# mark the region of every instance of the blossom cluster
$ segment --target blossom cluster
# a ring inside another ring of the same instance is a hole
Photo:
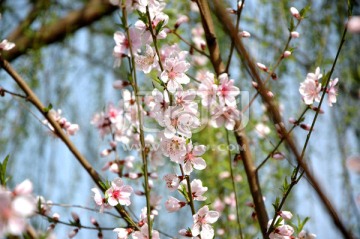
[[[128,185],[124,185],[124,184],[121,178],[116,178],[111,182],[111,186],[105,191],[105,197],[103,197],[99,189],[97,188],[93,188],[92,190],[94,194],[94,200],[99,207],[100,205],[100,212],[101,212],[106,208],[114,207],[115,206],[119,204],[122,205],[128,206],[131,204],[130,197],[133,191],[132,187]]]
[[[285,220],[290,220],[293,216],[291,212],[289,211],[281,211],[278,217],[276,217],[274,225],[276,225],[273,231],[270,233],[269,238],[272,239],[315,239],[317,235],[310,233],[309,233],[303,230],[299,232],[297,236],[293,235],[295,231],[293,227],[287,224],[285,224]],[[268,223],[268,230],[272,223],[271,219]]]
[[[321,83],[320,80],[323,76],[320,72],[320,68],[318,67],[317,67],[314,73],[308,73],[306,79],[300,85],[299,91],[303,98],[304,102],[306,105],[310,105],[314,103],[314,101],[319,102],[320,102],[321,96],[321,92],[324,91],[328,94],[328,105],[331,107],[337,100],[336,98],[337,94],[337,90],[335,86],[336,86],[338,82],[338,78],[334,79],[335,80],[330,80],[328,87],[325,89],[323,88]]]
[[[78,124],[74,124],[70,122],[64,117],[61,116],[62,112],[61,108],[56,111],[52,109],[47,113],[50,114],[54,119],[60,126],[68,135],[75,135],[79,129],[79,125]],[[48,121],[49,120],[43,120],[43,124],[48,126],[47,127],[53,132],[54,132],[54,128],[53,127]]]
[[[8,235],[21,235],[26,228],[27,222],[25,220],[34,214],[36,210],[36,200],[32,194],[32,183],[28,180],[26,180],[21,183],[15,187],[13,191],[11,191],[3,187],[0,187],[0,239]]]

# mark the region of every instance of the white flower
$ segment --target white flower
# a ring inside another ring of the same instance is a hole
[[[202,105],[205,106],[209,106],[213,105],[216,101],[217,87],[218,87],[214,82],[215,77],[213,73],[207,72],[206,72],[200,76],[197,76],[197,78],[200,78],[201,83],[198,88],[198,94],[202,99]]]
[[[200,235],[202,239],[212,239],[214,236],[214,231],[211,225],[209,224],[212,224],[217,221],[219,217],[219,213],[215,211],[209,211],[209,210],[208,206],[203,206],[193,217],[194,221],[194,225],[193,225],[191,230],[192,234],[193,237]]]
[[[279,217],[281,217],[285,220],[290,220],[293,216],[291,212],[289,211],[281,211],[279,215],[281,216]]]
[[[8,51],[15,47],[15,44],[11,42],[9,42],[9,41],[5,39],[1,41],[0,46],[0,50]]]
[[[105,194],[109,205],[114,206],[118,205],[117,204],[129,206],[131,203],[130,198],[131,194],[133,191],[132,187],[127,185],[123,185],[123,182],[119,177],[111,182],[111,187],[107,190]]]
[[[135,239],[148,239],[149,237],[148,224],[146,223],[141,227],[140,231],[136,231],[132,234],[132,238]],[[155,230],[152,230],[152,238],[155,239],[159,239],[159,232]]]
[[[202,170],[206,168],[206,164],[205,160],[201,157],[200,156],[204,154],[207,148],[203,145],[197,145],[193,147],[192,142],[191,142],[186,145],[187,151],[186,155],[184,157],[184,172],[187,176],[188,175],[192,172],[194,168],[198,170]]]
[[[322,75],[321,73],[320,75],[320,69],[321,68],[317,67],[315,73],[308,73],[307,77],[304,82],[303,81],[300,85],[299,91],[303,98],[306,105],[307,104],[308,105],[313,104],[314,101],[320,102],[321,83],[319,83],[319,79],[321,79]]]
[[[127,239],[129,234],[131,234],[133,231],[133,229],[129,228],[115,228],[113,231],[117,233],[117,239]]]
[[[196,128],[200,126],[200,122],[196,115],[183,109],[183,108],[179,106],[174,106],[176,107],[171,106],[165,111],[163,119],[163,122],[158,122],[161,126],[165,127],[164,136],[168,138],[172,138],[176,133],[182,136],[189,138],[191,138],[192,134],[191,130]]]
[[[235,97],[240,94],[240,91],[238,87],[234,86],[234,81],[233,79],[229,79],[227,74],[225,73],[224,73],[219,76],[220,84],[218,87],[217,92],[217,94],[219,98],[220,104],[224,105],[225,104],[229,106],[236,106],[236,102]]]
[[[270,128],[264,124],[263,123],[259,123],[258,124],[257,123],[255,127],[256,133],[260,136],[258,137],[263,138],[270,133]]]
[[[204,201],[208,198],[203,196],[202,196],[208,189],[208,187],[203,187],[202,182],[202,181],[198,179],[194,179],[191,183],[191,189],[192,195],[194,200],[200,201]]]
[[[187,204],[184,202],[182,202],[175,198],[170,196],[168,200],[165,203],[166,210],[171,213],[171,212],[175,212],[179,210]]]
[[[172,161],[178,163],[183,163],[183,157],[186,153],[186,141],[183,137],[175,136],[171,139],[169,139],[165,137],[162,138],[161,145],[161,149],[165,157],[170,157],[171,162]]]
[[[167,188],[171,191],[175,191],[178,187],[180,183],[180,181],[179,176],[178,176],[174,174],[168,174],[163,177],[164,181],[165,180]]]
[[[156,53],[153,49],[152,47],[147,44],[146,45],[145,55],[136,55],[135,57],[135,61],[137,68],[137,69],[141,70],[146,74],[150,73],[151,70],[157,66],[157,58]]]
[[[315,239],[317,236],[316,235],[311,233],[307,233],[306,231],[301,231],[298,235],[297,239]]]
[[[189,69],[190,65],[190,64],[183,60],[179,60],[176,56],[175,58],[167,58],[165,61],[164,67],[164,71],[161,73],[160,78],[164,83],[166,83],[167,90],[172,93],[173,93],[178,89],[182,89],[181,84],[187,84],[190,82],[190,78],[184,73]]]
[[[225,128],[229,130],[233,130],[237,119],[240,119],[240,111],[235,107],[237,106],[220,106],[218,105],[213,111],[212,117],[212,121],[211,122],[213,126],[217,128],[223,126],[225,123]]]

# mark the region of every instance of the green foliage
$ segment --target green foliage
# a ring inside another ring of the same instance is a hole
[[[6,173],[8,161],[10,156],[8,154],[3,161],[4,162],[0,163],[0,182],[3,187],[6,187],[6,184],[9,179],[10,178],[6,176]]]
[[[51,103],[49,103],[49,105],[43,109],[44,114],[45,113],[49,113],[49,112],[53,107]]]

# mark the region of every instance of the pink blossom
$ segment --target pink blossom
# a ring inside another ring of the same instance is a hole
[[[171,212],[175,212],[179,210],[186,205],[186,202],[182,202],[175,198],[170,196],[168,200],[165,203],[166,210],[171,213]]]
[[[236,102],[235,97],[240,94],[240,91],[238,87],[234,86],[234,81],[233,79],[229,79],[227,74],[225,73],[224,73],[219,76],[220,84],[218,87],[217,92],[217,94],[219,97],[220,104],[224,105],[225,104],[229,106],[236,106]]]
[[[360,31],[360,16],[355,16],[355,15],[350,17],[347,23],[347,28],[349,31],[350,32],[355,33],[359,33]]]
[[[213,126],[218,128],[219,127],[223,126],[225,123],[225,128],[229,130],[233,130],[237,119],[240,119],[240,112],[236,107],[232,106],[221,106],[217,105],[213,111],[212,117],[212,121],[211,122]]]
[[[281,220],[278,227],[277,227],[270,233],[269,238],[272,239],[292,239],[292,237],[291,237],[294,232],[294,229],[290,226],[283,223],[285,222],[281,219],[283,218],[276,217],[276,224],[278,220]],[[269,220],[268,225],[268,230],[272,222],[272,220]]]
[[[206,164],[205,160],[201,157],[200,156],[204,154],[207,148],[203,145],[199,145],[193,146],[191,142],[186,145],[187,154],[184,157],[184,173],[188,175],[192,172],[194,168],[198,170],[202,170],[206,168]]]
[[[297,235],[299,236],[295,238],[298,239],[315,239],[317,236],[315,234],[311,233],[307,233],[307,232],[303,230]]]
[[[115,228],[113,231],[117,233],[117,239],[127,239],[130,234],[134,231],[132,228]]]
[[[156,53],[153,48],[146,44],[146,48],[145,53],[144,55],[136,55],[135,58],[135,62],[138,70],[142,70],[145,74],[151,73],[150,72],[152,69],[157,67],[158,62]]]
[[[235,194],[233,192],[229,195],[231,196],[226,196],[224,199],[225,204],[229,205],[229,206],[234,208],[236,207],[236,203]]]
[[[177,29],[180,25],[189,21],[189,17],[185,15],[180,15],[182,16],[179,16],[175,24],[174,28]]]
[[[102,195],[99,189],[97,188],[92,188],[91,190],[94,194],[93,198],[94,198],[95,203],[99,206],[100,206],[100,212],[103,212],[105,208],[109,208],[110,206],[106,201],[106,200]]]
[[[202,239],[212,239],[214,236],[214,231],[211,225],[209,224],[212,224],[217,221],[219,217],[219,213],[215,211],[209,211],[209,210],[208,206],[203,206],[205,207],[200,208],[198,212],[193,216],[194,222],[194,224],[191,229],[192,235],[192,236],[196,236],[200,235]]]
[[[33,188],[32,182],[28,179],[26,179],[21,183],[16,186],[13,192],[14,194],[18,196],[22,196],[31,195]]]
[[[130,85],[131,84],[127,81],[119,80],[115,80],[113,83],[113,88],[120,90],[121,90]]]
[[[203,196],[202,196],[208,189],[207,187],[203,187],[202,182],[202,181],[198,179],[194,179],[191,183],[191,189],[192,195],[194,200],[200,201],[204,201],[208,198]]]
[[[131,203],[130,198],[131,194],[133,191],[132,187],[127,185],[124,185],[122,180],[119,177],[111,182],[111,187],[107,190],[105,194],[109,205],[114,206],[118,205],[117,204],[129,206]]]
[[[160,78],[165,84],[166,82],[166,86],[169,92],[173,93],[178,89],[182,89],[181,84],[186,84],[190,82],[190,78],[184,73],[189,69],[190,65],[190,64],[183,60],[179,60],[178,58],[167,58],[165,61],[164,67],[164,71],[161,73]]]
[[[187,112],[191,113],[195,115],[198,111],[198,105],[195,101],[196,93],[194,90],[189,90],[185,91],[179,90],[174,94],[175,100],[174,105],[182,107],[185,112]]]
[[[132,238],[135,239],[148,239],[149,237],[148,225],[146,222],[140,229],[140,231],[136,231],[132,234]],[[159,232],[155,230],[152,230],[152,238],[155,239],[160,239]]]
[[[170,106],[165,112],[164,114],[163,121],[158,122],[161,126],[165,127],[164,134],[165,137],[170,139],[170,138],[174,137],[176,133],[179,135],[189,138],[191,138],[192,134],[191,130],[192,130],[200,126],[200,122],[196,115],[191,112],[189,112],[185,111],[182,107],[176,106]]]
[[[66,118],[61,116],[62,112],[60,108],[56,111],[52,109],[49,111],[49,116],[50,114],[54,119],[59,124],[61,128],[65,130],[68,135],[73,135],[79,130],[79,126],[77,124],[73,124],[69,122]],[[49,129],[53,132],[54,132],[54,129],[52,125],[46,120],[45,121],[44,119],[43,124],[47,125]]]
[[[12,192],[0,186],[0,238],[2,238],[7,234],[20,235],[25,229],[26,223],[26,219],[34,214],[36,210],[36,200],[31,194],[32,189],[32,185],[30,181],[25,180],[25,181],[18,185],[14,191]]]
[[[338,82],[338,78],[335,79],[330,81],[328,90],[326,91],[328,94],[328,103],[331,108],[332,106],[332,104],[337,102],[336,96],[337,94],[337,88],[334,87],[336,86]]]
[[[225,205],[222,200],[221,200],[218,198],[217,197],[213,203],[213,206],[216,211],[221,212],[225,209]]]
[[[176,174],[168,174],[163,177],[164,181],[165,180],[167,188],[171,191],[173,191],[177,190],[178,187],[180,183],[179,175],[178,177]]]
[[[215,77],[213,73],[207,72],[206,72],[200,76],[197,76],[197,78],[200,78],[201,83],[198,88],[198,94],[202,99],[202,105],[205,106],[209,106],[213,105],[216,101],[217,89],[218,86],[216,85],[214,81]]]
[[[203,37],[204,33],[204,30],[201,24],[196,24],[195,27],[192,28],[191,32],[192,36],[192,40],[194,43],[197,49],[201,49],[204,50],[206,46],[206,43]]]
[[[256,124],[255,128],[256,132],[259,136],[261,138],[263,138],[271,132],[270,128],[264,124],[260,122],[261,123]]]
[[[186,153],[186,142],[185,138],[177,136],[175,136],[171,139],[169,139],[165,137],[162,138],[161,145],[161,149],[165,157],[170,157],[171,162],[172,161],[178,163],[183,163],[183,157]]]
[[[113,54],[115,58],[120,58],[120,59],[125,56],[131,56],[130,51],[130,43],[132,48],[133,53],[135,53],[140,47],[141,46],[140,31],[134,27],[130,27],[129,29],[130,41],[127,37],[125,33],[121,32],[118,31],[114,33],[114,40],[116,44],[114,48]]]
[[[317,67],[315,73],[308,73],[307,77],[304,82],[300,84],[300,86],[299,91],[303,98],[304,102],[308,105],[313,104],[314,100],[315,101],[319,102],[321,97],[320,95],[321,87],[321,83],[319,83],[319,79],[321,79],[322,75],[321,73],[320,75],[320,69],[321,68]]]

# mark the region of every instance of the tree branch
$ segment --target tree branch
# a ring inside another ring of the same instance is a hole
[[[275,125],[279,126],[279,131],[284,138],[287,146],[293,153],[297,161],[300,166],[304,171],[309,181],[318,195],[328,212],[331,216],[335,224],[344,236],[346,238],[353,238],[351,234],[347,230],[328,198],[324,192],[320,185],[312,174],[306,163],[302,159],[301,155],[299,152],[293,139],[287,132],[282,122],[281,116],[279,112],[279,108],[272,99],[267,93],[268,91],[266,87],[260,77],[254,62],[249,55],[242,42],[237,35],[237,29],[233,25],[231,21],[227,15],[225,10],[218,1],[219,0],[214,0],[215,5],[214,9],[215,13],[220,20],[221,18],[221,23],[226,31],[227,31],[230,37],[234,40],[236,49],[242,61],[245,66],[249,71],[252,79],[258,83],[258,90],[261,97],[263,101],[267,106],[268,111]]]
[[[243,162],[245,171],[247,176],[250,189],[254,203],[256,212],[259,220],[259,224],[263,235],[265,238],[267,227],[268,217],[263,199],[259,182],[256,172],[256,168],[252,159],[249,144],[245,133],[242,129],[240,121],[237,121],[235,127],[235,131],[234,133],[237,141],[241,149],[239,153]],[[219,75],[225,71],[225,67],[221,59],[219,46],[217,41],[214,27],[210,12],[210,9],[207,0],[198,0],[197,3],[199,7],[201,15],[203,27],[205,32],[206,38],[207,43],[209,48],[211,62],[217,75]]]
[[[28,85],[16,71],[12,67],[9,62],[4,59],[0,56],[0,65],[14,80],[24,92],[27,96],[27,100],[37,108],[54,128],[54,132],[64,143],[82,166],[88,173],[99,188],[104,192],[105,190],[101,184],[102,180],[100,176],[97,172],[86,159],[78,150],[74,144],[71,141],[51,114],[49,114],[45,111],[45,107]],[[118,206],[116,209],[127,223],[132,227],[137,228],[136,224],[131,218],[127,212],[123,207]]]
[[[28,21],[21,23],[7,38],[9,41],[14,42],[16,46],[11,50],[9,52],[3,53],[4,58],[11,61],[26,53],[31,49],[38,49],[46,45],[61,41],[71,34],[75,32],[81,28],[91,24],[105,16],[110,14],[115,11],[118,7],[110,4],[109,1],[103,0],[91,0],[81,9],[72,11],[66,16],[53,23],[41,27],[40,29],[32,31],[29,33],[24,34],[23,30],[29,31],[29,29],[24,29],[23,26],[29,26]],[[33,21],[33,16],[30,12],[28,19]]]

